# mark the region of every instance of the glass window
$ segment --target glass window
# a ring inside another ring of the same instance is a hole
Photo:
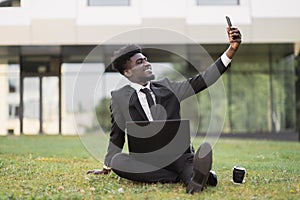
[[[20,7],[20,0],[0,0],[0,7]]]
[[[292,44],[274,44],[270,45],[266,44],[244,44],[239,50],[239,54],[235,57],[229,70],[221,76],[224,84],[227,100],[225,123],[223,128],[223,132],[228,133],[241,133],[278,132],[292,131],[296,130],[295,91],[295,61]],[[217,112],[211,113],[210,97],[207,90],[202,92],[198,95],[199,101],[200,115],[199,128],[198,132],[205,133],[213,114],[218,118]],[[205,45],[205,49],[216,59],[226,47],[221,45]],[[192,107],[190,103],[188,106]]]
[[[227,87],[228,96],[228,120],[225,125],[225,130],[229,132],[277,132],[291,130],[295,130],[295,98],[294,93],[295,89],[294,76],[294,58],[292,52],[292,45],[245,45],[241,50],[240,55],[236,57],[229,72],[223,75],[224,82]],[[245,53],[247,49],[249,53]],[[251,49],[257,52],[251,51]]]
[[[91,6],[129,6],[130,4],[129,0],[88,0],[88,5]]]
[[[58,82],[58,77],[52,76],[54,77],[43,77],[42,84],[42,104],[43,114],[43,131],[44,133],[53,134],[57,134],[59,130],[59,96],[58,87],[59,89]]]
[[[39,101],[40,103],[40,97],[39,88],[40,82],[38,77],[26,77],[24,80],[24,92],[23,90],[24,95],[23,99],[24,103],[23,103],[24,108],[23,115],[23,132],[29,134],[35,134],[39,132],[40,130],[40,120],[40,115],[39,117],[40,111],[40,106]]]
[[[94,87],[98,79],[101,79],[101,74],[104,70],[104,65],[96,63],[63,63],[62,66],[62,127],[62,131],[64,134],[75,133],[83,133],[89,130],[93,123],[93,118],[95,99]],[[102,85],[102,89],[105,90],[105,85]]]
[[[8,64],[8,87],[9,93],[18,93],[20,91],[19,84],[20,84],[19,75],[20,72],[19,65],[14,64],[10,64],[9,66]]]
[[[196,0],[198,6],[199,5],[239,5],[239,0]]]
[[[15,93],[16,91],[16,86],[12,80],[7,81],[9,82],[9,93]]]
[[[18,118],[19,116],[19,105],[15,105],[11,104],[13,105],[9,105],[9,118]]]

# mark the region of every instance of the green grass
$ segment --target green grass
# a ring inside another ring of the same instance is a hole
[[[9,136],[0,138],[0,199],[136,199],[242,199],[300,199],[300,142],[277,142],[269,141],[220,139],[214,147],[214,159],[213,168],[217,173],[220,182],[216,188],[209,187],[202,194],[189,195],[185,193],[185,187],[181,184],[145,184],[132,182],[118,177],[113,173],[107,176],[86,175],[86,170],[103,167],[101,163],[92,157],[86,150],[79,137],[53,136],[24,136],[18,137]],[[246,181],[243,185],[236,185],[231,182],[233,165],[239,165],[247,168]],[[99,148],[106,148],[105,139],[99,141]],[[194,141],[196,148],[201,142],[201,138]],[[123,188],[123,192],[118,192],[119,188]]]

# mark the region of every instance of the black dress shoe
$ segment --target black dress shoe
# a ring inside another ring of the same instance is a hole
[[[193,176],[186,189],[186,192],[192,194],[195,192],[201,192],[204,188],[206,185],[210,172],[212,165],[212,149],[210,144],[208,143],[203,143],[199,148],[196,153],[194,157],[193,168]]]
[[[209,186],[216,187],[218,183],[217,175],[216,175],[215,171],[210,170],[212,171],[209,172],[209,176],[206,184]]]

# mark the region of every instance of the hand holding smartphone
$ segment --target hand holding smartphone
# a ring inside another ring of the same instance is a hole
[[[231,31],[232,29],[232,24],[230,19],[227,15],[226,18],[227,24],[230,29]],[[235,37],[232,38],[235,39]]]
[[[240,32],[237,28],[233,27],[232,28],[232,24],[230,19],[227,15],[226,17],[227,24],[228,26],[227,31],[229,39],[231,46],[232,47],[236,50],[237,50],[241,42],[241,36]],[[233,56],[232,54],[231,57]],[[228,29],[229,27],[229,31]]]

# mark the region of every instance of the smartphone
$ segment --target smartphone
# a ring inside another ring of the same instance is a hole
[[[232,24],[230,19],[227,15],[226,17],[227,23],[229,28],[233,27],[232,26]]]

